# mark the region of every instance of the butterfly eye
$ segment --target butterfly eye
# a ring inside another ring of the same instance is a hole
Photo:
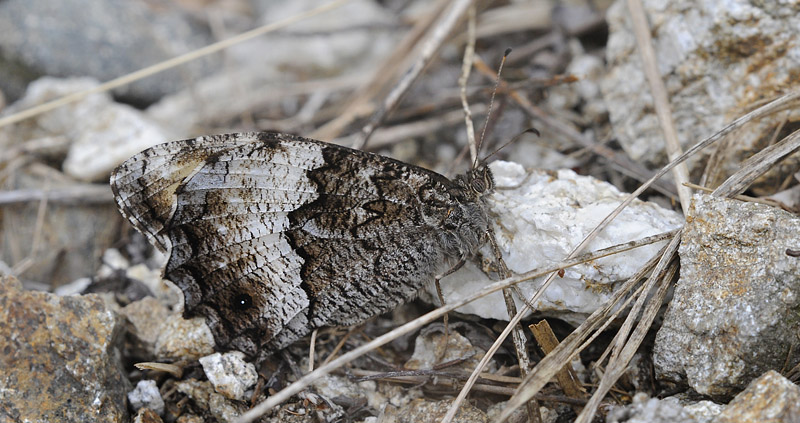
[[[475,192],[480,193],[484,192],[486,189],[486,185],[484,180],[480,178],[473,178],[471,184],[472,184],[472,188]]]
[[[239,310],[246,310],[252,307],[253,305],[252,297],[250,295],[241,293],[235,296],[232,301],[232,308]]]

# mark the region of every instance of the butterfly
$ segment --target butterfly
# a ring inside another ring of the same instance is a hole
[[[184,291],[184,317],[204,316],[219,349],[241,351],[249,355],[272,354],[319,327],[357,324],[409,300],[439,273],[474,256],[487,239],[490,228],[486,199],[495,186],[491,171],[484,163],[451,180],[435,172],[383,156],[292,135],[264,132],[206,136],[160,144],[132,156],[112,173],[110,182],[120,213],[155,246],[169,255],[163,275]]]

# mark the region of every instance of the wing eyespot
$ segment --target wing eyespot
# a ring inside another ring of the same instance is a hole
[[[232,299],[231,307],[236,310],[243,311],[248,310],[253,307],[253,301],[252,297],[248,294],[244,293],[240,293],[235,295]]]

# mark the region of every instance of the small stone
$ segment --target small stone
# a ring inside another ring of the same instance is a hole
[[[750,384],[747,388],[736,396],[724,409],[713,422],[718,423],[749,423],[753,422],[766,423],[795,423],[800,422],[800,388],[777,372],[773,371],[768,371]]]
[[[190,414],[183,414],[175,421],[178,423],[205,423],[205,420],[201,417],[196,415]]]
[[[0,415],[12,421],[51,422],[118,422],[129,421],[125,398],[130,386],[120,361],[117,348],[123,329],[122,320],[99,296],[94,294],[64,297],[42,292],[23,291],[18,281],[12,277],[0,277],[0,374]]]
[[[124,315],[129,323],[128,328],[128,333],[134,337],[138,348],[144,351],[149,355],[155,355],[155,344],[162,331],[162,327],[170,314],[169,310],[158,300],[152,297],[145,297],[140,300],[134,301],[121,309],[121,314]]]
[[[625,406],[613,408],[606,418],[606,423],[697,423],[682,406],[675,399],[666,399],[662,400],[655,398],[649,398],[645,393],[639,393],[634,395],[632,403]]]
[[[248,407],[243,404],[235,402],[216,392],[210,382],[206,381],[200,381],[193,379],[187,379],[187,380],[176,382],[175,387],[177,391],[186,395],[201,409],[208,411],[211,416],[221,423],[233,422],[246,411]]]
[[[134,389],[128,393],[128,399],[132,408],[137,411],[144,408],[151,410],[159,415],[163,415],[165,404],[161,396],[158,386],[154,380],[140,380]]]
[[[134,418],[133,423],[163,423],[163,422],[159,415],[154,411],[147,408],[141,408],[139,410]]]
[[[444,338],[444,332],[427,332],[423,330],[416,339],[414,351],[412,356],[405,364],[405,368],[418,370],[421,369],[433,369],[436,365],[450,361],[457,360],[465,360],[455,368],[470,369],[475,368],[486,352],[473,346],[468,339],[459,333],[453,330],[449,332],[445,349],[443,355],[439,353],[442,346],[442,341]]]
[[[698,423],[710,423],[720,414],[724,407],[725,406],[707,400],[706,400],[683,404],[685,411]]]
[[[106,181],[112,169],[130,156],[167,138],[166,134],[156,123],[149,119],[140,111],[130,106],[115,102],[108,93],[95,93],[75,102],[36,117],[27,125],[19,128],[3,129],[7,131],[18,131],[12,135],[20,139],[28,139],[40,134],[55,135],[66,135],[69,142],[67,155],[62,165],[65,174],[81,181]],[[43,77],[33,82],[28,86],[25,96],[9,108],[16,110],[34,106],[66,95],[96,87],[100,82],[89,78],[62,79],[50,77]]]
[[[200,358],[199,361],[202,366],[205,373],[217,392],[231,399],[243,401],[248,399],[246,391],[252,387],[257,381],[258,375],[254,365],[245,361],[245,357],[243,353],[236,351],[221,354],[216,353]]]
[[[452,404],[452,400],[430,401],[422,399],[416,399],[400,409],[397,414],[397,423],[433,423],[441,421],[449,409]],[[461,423],[484,423],[488,422],[488,418],[484,412],[468,403],[461,405],[455,417],[454,421]]]
[[[183,359],[193,360],[213,353],[215,344],[213,336],[203,317],[185,319],[178,314],[172,314],[165,320],[155,344],[155,353],[158,358]]]

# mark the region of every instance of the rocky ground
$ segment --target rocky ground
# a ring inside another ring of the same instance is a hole
[[[260,416],[258,421],[441,422],[476,367],[486,364],[452,422],[800,422],[799,270],[798,155],[800,49],[797,4],[717,1],[483,2],[475,4],[475,31],[471,37],[468,2],[383,1],[353,0],[310,17],[300,15],[327,2],[273,2],[265,0],[85,1],[3,0],[0,10],[0,421],[234,422],[255,405],[295,386],[298,391]],[[441,283],[445,304],[462,304],[443,319],[425,317],[440,304],[433,284],[421,291],[418,299],[357,326],[322,329],[264,360],[218,348],[204,318],[183,318],[183,293],[161,277],[167,258],[121,217],[108,184],[110,171],[134,154],[162,142],[208,134],[262,130],[285,132],[347,145],[363,142],[362,127],[377,127],[363,148],[451,176],[470,168],[461,93],[470,106],[478,137],[487,126],[483,158],[528,128],[535,128],[489,158],[498,188],[489,201],[496,242]],[[689,149],[741,117],[742,121],[704,150],[690,155],[682,172],[692,192],[672,172],[652,184],[576,254],[575,249],[603,219],[676,155],[669,148]],[[262,34],[131,82],[115,79],[274,22]],[[507,266],[518,288],[474,298],[498,280],[497,255]],[[386,99],[395,97],[409,68],[424,69],[390,113],[376,120]],[[405,332],[362,353],[354,352],[397,327]],[[472,45],[474,68],[461,87],[463,57]],[[514,48],[506,60],[494,102],[495,72],[507,47]],[[517,310],[525,317],[506,340],[500,336]],[[643,8],[648,30],[636,32],[636,4]],[[619,245],[625,250],[566,259]],[[784,94],[784,106],[758,110]],[[643,45],[650,45],[655,56],[643,59]],[[655,69],[666,95],[646,70]]]

